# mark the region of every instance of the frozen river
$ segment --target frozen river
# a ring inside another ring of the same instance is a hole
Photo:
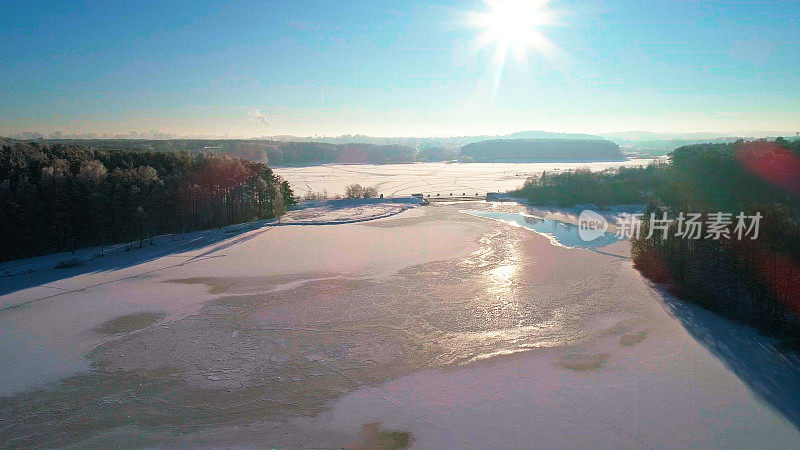
[[[461,202],[412,207],[412,203],[346,200],[292,211],[279,222],[257,223],[160,240],[152,247],[110,253],[68,269],[53,269],[53,256],[15,262],[18,271],[0,281],[0,447],[187,447],[376,448],[381,439],[404,439],[416,448],[731,448],[795,448],[800,440],[800,360],[755,330],[662,295],[631,266],[628,241],[611,242],[600,249],[576,247],[569,223],[514,203]]]
[[[347,185],[357,183],[363,186],[376,186],[379,193],[389,196],[405,196],[415,193],[449,195],[484,195],[488,192],[503,192],[521,187],[528,177],[540,174],[545,171],[563,171],[572,169],[585,168],[596,171],[623,166],[645,166],[654,160],[651,159],[632,159],[625,161],[578,163],[448,163],[441,162],[427,163],[373,165],[358,165],[336,164],[307,167],[284,167],[274,168],[275,172],[289,182],[297,195],[304,196],[308,191],[319,192],[327,191],[329,195],[343,194]]]

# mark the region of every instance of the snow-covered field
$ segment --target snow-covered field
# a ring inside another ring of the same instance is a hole
[[[415,207],[410,199],[312,203],[277,222],[249,224],[169,239],[150,247],[116,252],[75,267],[54,270],[47,262],[4,278],[0,298],[0,437],[8,446],[180,446],[335,447],[375,444],[383,431],[407,433],[417,448],[582,447],[728,447],[793,448],[800,442],[800,360],[756,332],[660,294],[631,267],[628,242],[616,242],[598,250],[558,246],[534,231],[458,211],[469,209],[531,213],[520,204],[473,202]]]
[[[336,164],[307,167],[278,167],[273,170],[288,181],[296,193],[301,196],[310,191],[319,193],[326,191],[330,196],[343,194],[347,185],[357,183],[363,186],[374,186],[385,196],[408,196],[414,193],[448,196],[465,194],[471,196],[478,194],[484,197],[487,192],[503,192],[521,187],[525,180],[530,176],[540,174],[544,171],[562,171],[579,168],[586,168],[597,171],[620,166],[640,166],[652,163],[652,159],[632,159],[622,162],[562,163],[429,163],[370,165],[350,165]]]
[[[282,224],[293,224],[326,225],[350,223],[366,221],[389,217],[420,205],[422,200],[417,198],[403,197],[401,198],[345,199],[301,202],[296,209],[281,217],[279,221]]]

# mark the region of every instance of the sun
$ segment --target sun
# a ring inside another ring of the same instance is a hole
[[[496,90],[509,54],[519,61],[524,61],[529,53],[534,51],[547,55],[552,51],[553,44],[539,31],[542,27],[553,23],[554,13],[546,8],[551,0],[484,0],[488,10],[484,12],[477,12],[470,14],[470,25],[475,28],[481,30],[478,40],[478,44],[481,49],[494,45],[494,62],[497,66],[495,85]]]

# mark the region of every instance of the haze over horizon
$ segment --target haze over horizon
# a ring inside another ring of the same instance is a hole
[[[499,134],[433,135],[398,136],[389,135],[384,136],[357,134],[346,134],[325,136],[317,134],[308,136],[284,134],[276,135],[246,136],[203,134],[188,135],[167,133],[159,130],[131,130],[126,133],[94,132],[93,131],[73,133],[57,130],[50,132],[43,132],[35,130],[29,130],[0,136],[20,140],[90,140],[95,139],[150,140],[266,140],[289,141],[345,141],[349,138],[354,138],[353,142],[386,140],[388,142],[410,140],[454,140],[459,142],[465,139],[476,138],[489,139],[500,138],[538,139],[547,138],[565,139],[580,138],[594,138],[625,142],[667,141],[672,140],[699,141],[706,140],[741,138],[746,139],[783,138],[797,138],[800,133],[786,130],[779,131],[761,130],[722,132],[717,133],[698,131],[680,133],[676,132],[669,133],[644,130],[603,133],[557,132],[538,130],[519,130],[511,133]]]
[[[289,4],[250,2],[151,2],[133,5],[101,2],[10,2],[0,6],[0,29],[4,30],[0,81],[6,88],[0,98],[0,135],[9,136],[24,132],[113,135],[157,131],[167,137],[226,136],[230,137],[367,135],[376,137],[501,135],[523,130],[599,134],[648,129],[660,133],[706,132],[732,135],[800,131],[800,3],[789,1],[712,2],[650,1],[432,1],[425,4],[379,0],[368,5],[302,1]]]

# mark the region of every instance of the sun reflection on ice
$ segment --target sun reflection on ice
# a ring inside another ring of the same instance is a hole
[[[445,351],[435,360],[442,364],[463,364],[502,355],[509,355],[533,349],[567,345],[578,341],[584,337],[581,333],[576,333],[574,327],[570,327],[566,309],[550,307],[549,302],[543,297],[547,292],[540,283],[533,285],[533,273],[523,246],[525,232],[516,230],[512,228],[502,227],[481,237],[482,248],[460,261],[457,271],[465,276],[464,281],[450,291],[441,291],[440,299],[446,300],[446,311],[464,315],[459,327],[439,327],[444,332],[436,337],[438,344]],[[464,300],[456,303],[451,301],[458,291]],[[448,326],[460,322],[448,320]]]
[[[515,264],[498,267],[487,272],[487,275],[489,282],[487,289],[490,293],[496,295],[498,299],[501,298],[509,298],[512,294],[511,289],[515,275],[519,272],[519,267]]]

